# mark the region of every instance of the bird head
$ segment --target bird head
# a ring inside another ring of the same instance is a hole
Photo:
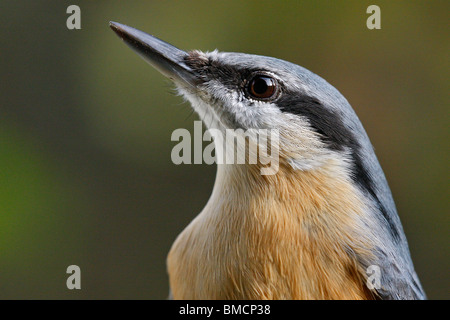
[[[306,69],[293,63],[270,57],[240,53],[214,51],[210,52],[191,51],[185,52],[155,37],[133,28],[111,21],[110,26],[133,50],[164,75],[173,81],[179,91],[192,105],[208,129],[214,129],[223,132],[228,129],[255,130],[268,130],[277,132],[278,143],[276,152],[282,163],[287,163],[294,169],[306,170],[315,169],[331,163],[342,171],[350,171],[353,162],[353,175],[361,174],[363,165],[359,155],[363,148],[371,148],[366,135],[356,115],[344,97],[332,86],[322,78]],[[216,144],[221,143],[220,139],[215,139]]]

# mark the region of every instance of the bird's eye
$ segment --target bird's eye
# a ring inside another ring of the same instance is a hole
[[[255,99],[261,100],[265,100],[269,99],[273,97],[277,94],[278,89],[278,85],[275,79],[269,76],[265,75],[257,75],[249,80],[247,87],[247,91],[250,96]]]

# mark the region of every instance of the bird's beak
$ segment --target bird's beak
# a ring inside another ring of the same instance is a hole
[[[188,54],[184,51],[177,48],[153,36],[131,27],[115,22],[110,22],[110,26],[123,41],[136,52],[146,61],[165,76],[177,83],[195,87],[199,83],[199,79],[192,70],[192,69],[183,62]]]

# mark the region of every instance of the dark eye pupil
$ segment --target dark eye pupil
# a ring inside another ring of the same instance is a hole
[[[248,91],[249,93],[252,97],[260,99],[269,98],[273,96],[275,92],[276,86],[275,80],[268,76],[257,75],[249,83]]]
[[[259,94],[263,94],[267,91],[269,86],[271,85],[269,79],[260,77],[262,78],[255,79],[254,83],[253,84],[253,89],[255,93]]]

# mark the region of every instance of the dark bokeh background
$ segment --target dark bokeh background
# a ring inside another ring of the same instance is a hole
[[[354,107],[370,136],[389,181],[409,242],[415,266],[429,298],[449,299],[449,168],[449,1],[101,1],[47,1],[1,0],[0,8],[0,298],[164,299],[169,291],[164,259],[175,237],[202,208],[209,197],[214,180],[215,167],[204,165],[173,165],[169,154],[175,143],[169,140],[175,128],[193,129],[194,116],[187,104],[173,94],[172,86],[121,42],[108,26],[110,20],[130,25],[155,35],[184,49],[237,51],[273,56],[300,64],[325,78],[342,92]],[[83,289],[70,291],[66,287],[66,267],[72,264],[81,266]],[[71,4],[80,5],[82,29],[70,31],[66,27],[66,7]],[[371,3],[381,6],[382,30],[368,30],[366,9]]]

